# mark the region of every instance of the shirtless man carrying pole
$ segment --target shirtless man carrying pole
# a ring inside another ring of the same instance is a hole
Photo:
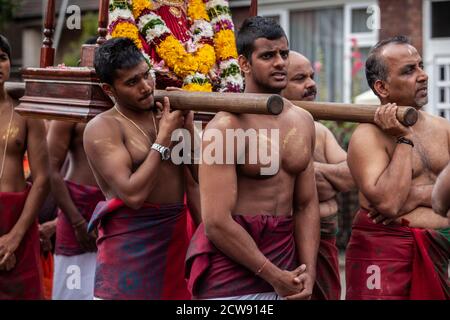
[[[379,42],[372,50],[366,63],[366,74],[369,85],[384,105],[376,111],[375,124],[360,124],[352,135],[348,152],[348,164],[360,192],[361,210],[356,214],[352,228],[352,234],[346,252],[346,275],[347,299],[450,299],[450,290],[447,272],[450,249],[448,234],[449,221],[431,210],[431,193],[437,175],[449,161],[450,124],[447,120],[427,114],[420,109],[428,102],[427,89],[428,77],[424,70],[421,56],[405,37],[400,36]],[[418,122],[412,127],[405,127],[396,120],[396,104],[415,107],[419,113]]]
[[[166,97],[160,115],[154,105],[153,93],[155,85],[148,65],[132,40],[124,38],[113,38],[100,45],[95,54],[94,65],[105,92],[115,100],[115,106],[92,119],[86,127],[84,134],[84,146],[88,160],[97,181],[107,200],[98,204],[90,223],[89,231],[98,225],[97,256],[94,297],[102,299],[189,299],[189,295],[184,277],[184,260],[188,244],[186,221],[186,208],[183,202],[185,192],[184,165],[175,165],[170,158],[171,137],[173,130],[186,127],[193,137],[193,114],[170,110],[170,103]]]
[[[316,260],[320,234],[319,209],[316,189],[310,187],[315,185],[313,153],[315,140],[313,119],[307,112],[285,101],[284,109],[279,116],[246,114],[238,115],[220,111],[207,126],[203,134],[203,156],[199,171],[202,222],[192,239],[187,258],[187,268],[189,280],[189,288],[196,299],[274,299],[281,297],[292,299],[309,299],[312,293],[316,270]],[[245,92],[279,94],[286,85],[289,49],[287,38],[282,28],[273,19],[253,17],[245,20],[237,37],[240,66],[245,75]],[[255,144],[259,144],[259,151],[269,145],[270,163],[263,161],[261,154],[257,155]],[[266,170],[268,165],[272,167],[279,164],[275,171]],[[207,157],[215,157],[214,161],[209,161]],[[215,152],[207,153],[212,147]]]
[[[321,237],[317,262],[317,274],[312,299],[325,300],[339,300],[341,295],[341,288],[339,270],[338,249],[336,245],[336,237],[338,222],[338,206],[336,198],[338,192],[346,192],[354,188],[354,182],[347,165],[347,154],[340,146],[330,130],[319,122],[315,122],[315,134],[314,165],[317,188],[320,205],[321,231]],[[314,78],[314,71],[309,60],[298,52],[291,51],[289,57],[288,84],[281,94],[287,99],[301,101],[315,101],[317,90]]]

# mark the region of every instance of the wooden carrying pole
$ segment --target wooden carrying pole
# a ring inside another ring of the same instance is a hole
[[[241,94],[235,93],[231,94],[178,91],[155,90],[155,101],[163,102],[164,96],[169,97],[171,108],[176,109],[210,112],[227,111],[234,113],[243,113],[276,114],[280,112],[283,106],[280,96],[275,95]],[[290,101],[295,105],[299,106],[311,113],[316,120],[326,120],[356,122],[373,123],[374,115],[378,105],[359,105],[339,103],[295,101]],[[81,105],[76,108],[77,112],[69,108],[67,100],[59,107],[55,104],[45,112],[42,112],[43,108],[34,112],[24,112],[30,116],[51,119],[57,119],[71,121],[87,121],[97,114],[111,107],[112,103],[101,90],[99,86],[95,86],[97,91],[94,95],[98,101],[98,107],[89,109],[85,106]],[[406,126],[414,125],[418,117],[418,113],[414,108],[399,106],[397,113],[397,119]],[[25,83],[6,83],[7,90],[18,100],[25,94]],[[46,92],[46,87],[36,89],[31,93]],[[48,81],[41,84],[46,85],[50,83],[54,87],[56,83]],[[61,92],[60,88],[56,88],[56,93]],[[206,121],[212,117],[204,117]]]
[[[380,106],[374,105],[362,105],[338,103],[317,102],[297,101],[290,101],[295,105],[304,109],[311,113],[316,120],[326,120],[343,121],[365,123],[374,123],[375,110]],[[404,126],[411,126],[415,124],[418,118],[418,111],[412,107],[405,107],[399,106],[397,112],[397,118]]]
[[[260,94],[236,93],[209,93],[205,92],[175,91],[155,90],[155,101],[163,102],[164,97],[169,97],[171,108],[182,110],[189,110],[205,112],[214,112],[225,111],[233,113],[270,114],[275,115],[282,113],[284,102],[280,95]]]

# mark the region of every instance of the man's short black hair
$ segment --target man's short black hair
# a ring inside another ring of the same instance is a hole
[[[0,35],[0,49],[8,55],[9,60],[11,60],[11,47],[7,38],[2,35]]]
[[[365,67],[366,78],[369,86],[376,95],[378,95],[374,87],[375,82],[378,80],[386,81],[389,75],[389,71],[386,65],[384,60],[380,54],[382,48],[390,44],[411,44],[408,38],[404,36],[397,36],[379,41],[371,50],[368,57],[366,62]]]
[[[239,55],[246,57],[249,61],[254,50],[254,43],[256,39],[261,38],[265,38],[271,40],[276,40],[285,37],[287,40],[287,37],[283,29],[274,19],[265,17],[256,16],[245,19],[238,33],[237,38],[237,48]]]
[[[103,43],[101,46],[96,49],[94,60],[94,68],[101,82],[113,85],[117,69],[129,69],[134,67],[143,61],[145,61],[145,58],[132,40],[128,38],[112,38]]]

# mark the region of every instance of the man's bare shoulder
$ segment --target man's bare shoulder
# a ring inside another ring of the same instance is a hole
[[[352,135],[351,140],[351,144],[355,145],[356,144],[371,145],[375,146],[377,144],[383,143],[388,141],[388,136],[378,127],[374,124],[368,123],[360,123],[356,128]]]
[[[450,122],[445,118],[438,116],[433,115],[426,112],[422,112],[421,110],[421,114],[424,116],[425,120],[434,126],[438,126],[439,129],[445,129],[449,130],[450,128]]]
[[[286,115],[295,117],[298,120],[309,122],[312,124],[314,123],[314,120],[312,116],[309,112],[304,109],[293,104],[288,100],[284,99],[284,106],[283,113],[286,113]]]
[[[84,135],[84,140],[88,142],[94,137],[98,138],[99,137],[110,137],[113,135],[120,133],[120,129],[119,124],[116,118],[112,114],[110,110],[108,110],[96,116],[88,122],[85,128]]]
[[[331,134],[332,134],[331,130],[329,129],[323,124],[317,121],[314,121],[315,128],[316,132],[316,138],[317,136],[321,136],[325,137],[328,133]]]
[[[222,111],[217,113],[214,117],[207,125],[205,129],[213,129],[224,130],[228,129],[239,128],[240,122],[241,122],[240,117],[241,116],[231,113]]]

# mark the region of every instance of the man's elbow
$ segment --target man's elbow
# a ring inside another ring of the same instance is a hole
[[[400,212],[401,206],[400,206],[394,202],[390,201],[384,201],[378,205],[374,205],[376,211],[386,217],[386,218],[393,219],[397,218]]]
[[[124,195],[120,196],[120,198],[124,203],[126,206],[134,210],[138,210],[138,209],[142,208],[146,200],[146,198],[142,196],[138,195],[134,194],[136,195]]]
[[[208,217],[203,217],[203,221],[205,233],[207,237],[210,241],[215,242],[215,240],[220,238],[220,235],[224,226],[224,223],[219,221],[219,219],[212,218]]]
[[[432,207],[433,211],[445,217],[447,214],[449,210],[448,210],[449,208],[447,204],[445,204],[441,201],[435,197],[433,197],[432,200]]]
[[[33,186],[37,187],[38,188],[44,192],[48,192],[50,188],[50,178],[49,174],[45,173],[47,174],[40,174],[36,176],[33,180]]]

